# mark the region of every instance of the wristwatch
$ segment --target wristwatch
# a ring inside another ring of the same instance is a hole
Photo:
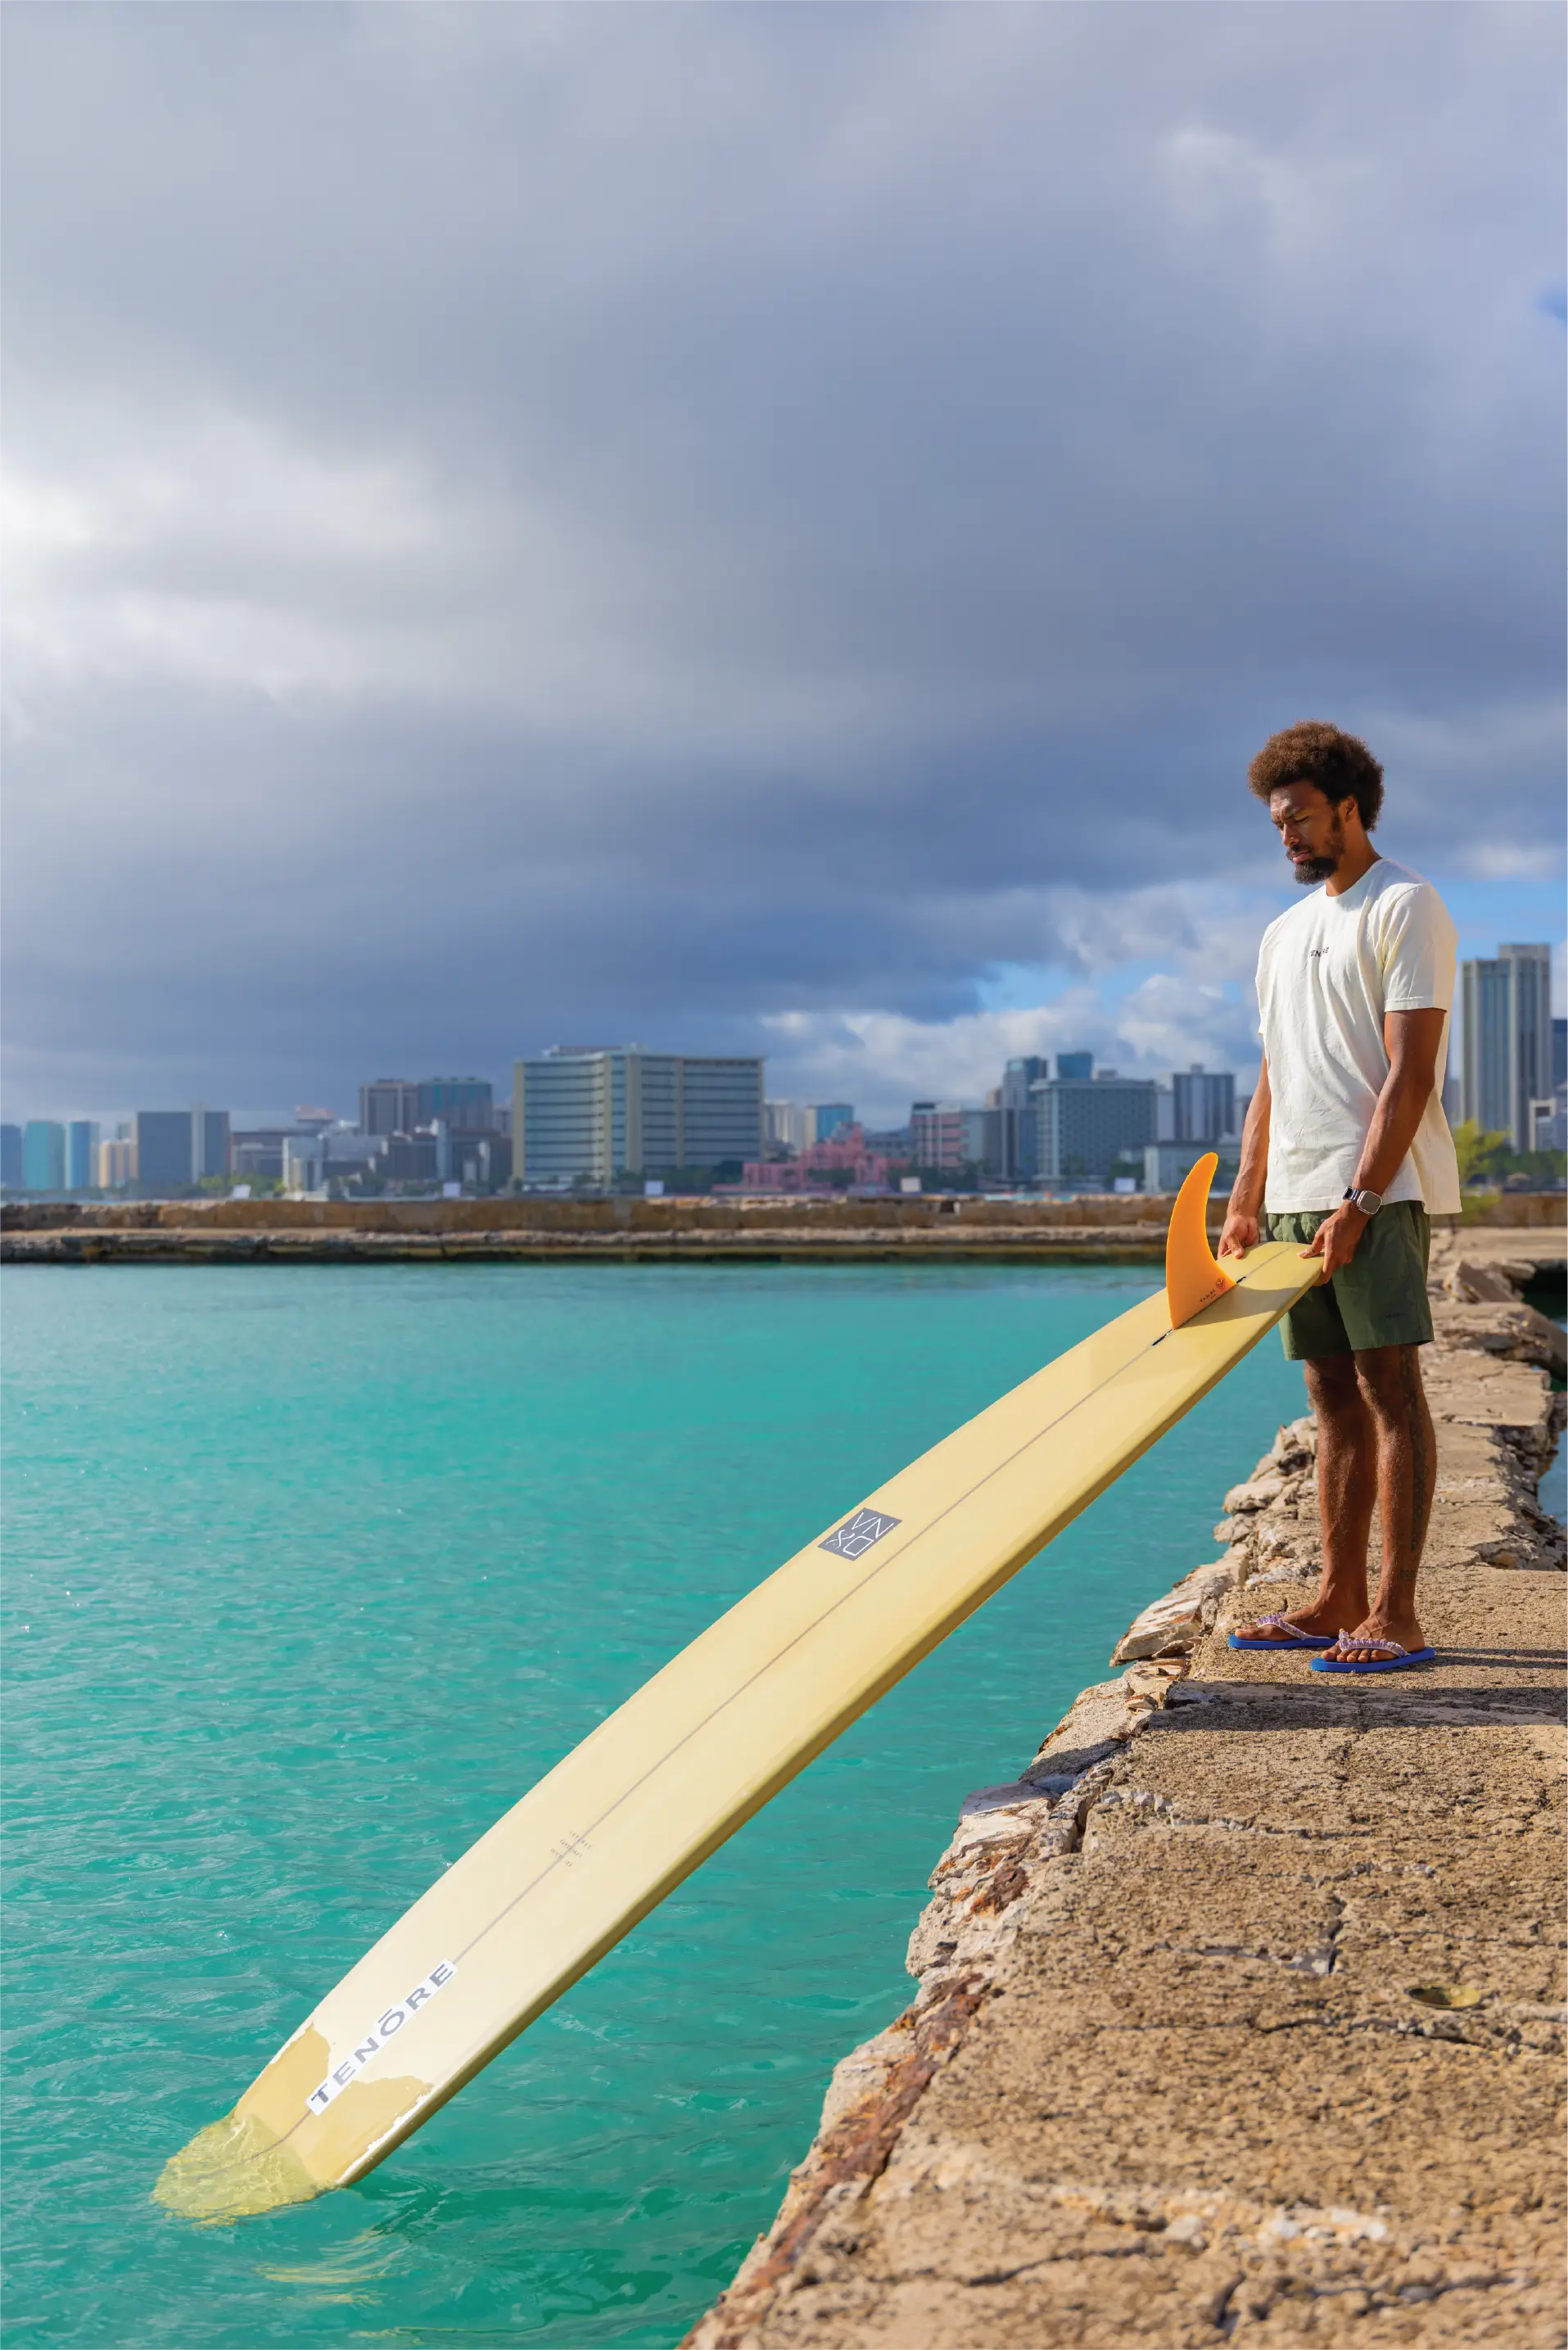
[[[1344,1192],[1342,1203],[1352,1203],[1357,1210],[1369,1218],[1376,1216],[1384,1203],[1382,1195],[1372,1190],[1352,1186]]]

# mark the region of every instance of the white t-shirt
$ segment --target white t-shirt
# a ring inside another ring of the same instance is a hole
[[[1390,1066],[1382,1034],[1385,1012],[1453,1006],[1457,931],[1437,891],[1417,874],[1381,858],[1356,884],[1334,897],[1320,887],[1269,926],[1260,947],[1256,989],[1272,1102],[1264,1211],[1281,1213],[1331,1210],[1355,1179],[1359,1156]],[[1449,1027],[1446,1020],[1438,1056],[1436,1086],[1410,1150],[1383,1194],[1387,1201],[1422,1201],[1429,1214],[1457,1214],[1460,1205],[1456,1152],[1440,1099]]]

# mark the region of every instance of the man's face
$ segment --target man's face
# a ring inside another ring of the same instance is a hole
[[[1345,846],[1345,802],[1333,803],[1314,784],[1296,783],[1273,789],[1269,799],[1271,816],[1281,836],[1297,881],[1306,887],[1325,880],[1335,871],[1344,856]]]

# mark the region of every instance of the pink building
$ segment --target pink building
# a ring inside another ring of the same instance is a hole
[[[833,1173],[847,1173],[849,1186],[881,1190],[887,1187],[890,1161],[883,1156],[867,1152],[862,1128],[858,1123],[837,1129],[831,1139],[807,1146],[793,1161],[747,1162],[742,1171],[745,1189],[795,1193],[829,1191],[837,1188],[830,1180]]]

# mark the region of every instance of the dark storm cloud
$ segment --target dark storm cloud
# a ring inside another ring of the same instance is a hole
[[[23,0],[7,13],[8,473],[11,518],[10,1098],[348,1096],[369,1065],[478,1064],[571,1035],[757,1046],[780,1014],[826,1024],[857,1007],[921,1023],[963,1015],[995,962],[1088,973],[1156,954],[1177,973],[1202,959],[1209,885],[1273,889],[1275,860],[1238,781],[1261,734],[1310,710],[1366,726],[1389,764],[1396,844],[1436,876],[1523,872],[1557,857],[1561,726],[1560,334],[1539,293],[1558,279],[1560,19],[1547,8],[490,9],[43,8]]]

